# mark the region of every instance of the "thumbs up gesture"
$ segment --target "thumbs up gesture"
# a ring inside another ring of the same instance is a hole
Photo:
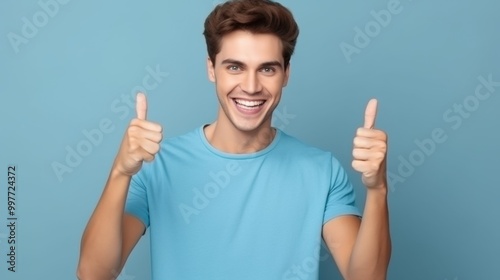
[[[353,143],[353,158],[352,165],[354,169],[362,174],[362,183],[369,189],[379,189],[387,187],[386,174],[387,137],[386,133],[380,130],[374,129],[377,112],[377,100],[372,98],[368,103],[366,108],[364,126],[357,130]]]
[[[147,121],[147,103],[146,96],[142,93],[138,93],[136,97],[136,111],[137,117],[130,122],[123,139],[117,156],[115,160],[113,168],[121,174],[131,176],[138,172],[142,165],[143,161],[152,161],[160,148],[160,143],[162,139],[162,127],[158,124]]]

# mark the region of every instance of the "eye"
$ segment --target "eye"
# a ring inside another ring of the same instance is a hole
[[[236,65],[230,65],[226,68],[230,71],[235,72],[240,71],[240,67]]]
[[[265,67],[261,69],[262,72],[266,74],[274,74],[276,71],[277,70],[273,67]]]

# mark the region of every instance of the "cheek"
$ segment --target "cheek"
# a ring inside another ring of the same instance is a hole
[[[219,80],[217,84],[217,91],[219,95],[226,95],[233,91],[235,87],[235,84],[227,80]]]
[[[218,93],[223,94],[225,94],[231,92],[234,88],[238,86],[239,82],[237,76],[233,75],[229,75],[226,73],[221,72],[223,73],[217,73],[216,78],[217,76],[216,83]]]
[[[267,91],[273,95],[277,95],[281,94],[282,91],[284,86],[283,81],[283,80],[279,79],[281,80],[271,80],[266,83],[264,83],[264,87],[268,90]]]
[[[282,88],[284,85],[285,79],[283,74],[279,72],[272,76],[264,76],[266,75],[261,76],[261,82],[266,85],[269,89],[273,89],[273,90]]]

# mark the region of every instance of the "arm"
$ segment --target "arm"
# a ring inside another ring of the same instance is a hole
[[[140,220],[130,215],[124,215],[124,206],[130,180],[130,176],[125,176],[112,171],[99,202],[87,225],[83,235],[81,243],[80,258],[77,274],[79,279],[113,279],[117,278],[130,253],[144,232],[145,227]]]
[[[371,100],[368,105],[365,114],[365,124],[363,128],[359,128],[354,139],[353,158],[352,167],[362,173],[362,180],[367,189],[365,207],[362,220],[354,216],[341,216],[326,223],[323,228],[323,237],[335,260],[344,278],[350,280],[371,280],[386,279],[387,271],[391,254],[391,245],[387,196],[386,162],[387,144],[387,136],[383,131],[374,129],[377,106],[376,100]]]
[[[331,220],[324,225],[323,230],[323,237],[344,279],[353,280],[357,279],[370,280],[386,279],[387,270],[391,253],[391,245],[386,195],[382,193],[375,193],[367,192],[365,207],[362,220],[355,216],[342,216]]]
[[[115,160],[101,197],[84,231],[81,243],[80,256],[77,272],[78,279],[113,279],[117,278],[130,253],[144,232],[145,226],[140,220],[130,215],[124,214],[124,209],[128,191],[132,176],[141,169],[143,161],[152,161],[159,150],[159,144],[162,138],[162,127],[146,120],[147,103],[144,94],[138,94],[136,107],[137,113],[137,118],[132,120],[123,139],[117,156]]]

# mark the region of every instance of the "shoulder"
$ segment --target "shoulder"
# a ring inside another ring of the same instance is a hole
[[[185,143],[191,144],[193,141],[199,142],[200,138],[200,129],[198,126],[197,128],[190,131],[186,133],[166,138],[163,142],[162,140],[162,144],[166,145],[175,146],[185,146]]]
[[[159,153],[159,157],[167,155],[172,156],[172,154],[181,154],[188,153],[190,154],[201,148],[203,145],[200,135],[200,127],[192,130],[186,133],[179,135],[166,138],[162,140],[161,144],[161,148]]]
[[[306,143],[301,140],[282,131],[280,131],[280,145],[279,149],[283,154],[283,156],[291,157],[295,160],[299,160],[311,162],[317,162],[322,164],[336,162],[334,163],[338,164],[338,160],[333,156],[332,152],[321,149],[310,144]]]
[[[280,131],[280,144],[285,147],[288,148],[294,148],[293,152],[294,151],[298,152],[300,151],[301,153],[305,152],[313,154],[331,154],[331,152],[323,150],[310,144],[306,143],[294,136],[292,136],[282,131]]]
[[[144,162],[142,170],[146,173],[161,171],[170,166],[168,163],[173,161],[179,164],[193,158],[195,155],[199,155],[203,145],[199,135],[199,127],[186,133],[179,135],[166,138],[163,139],[160,144],[160,151],[155,155],[155,159],[151,162]]]

